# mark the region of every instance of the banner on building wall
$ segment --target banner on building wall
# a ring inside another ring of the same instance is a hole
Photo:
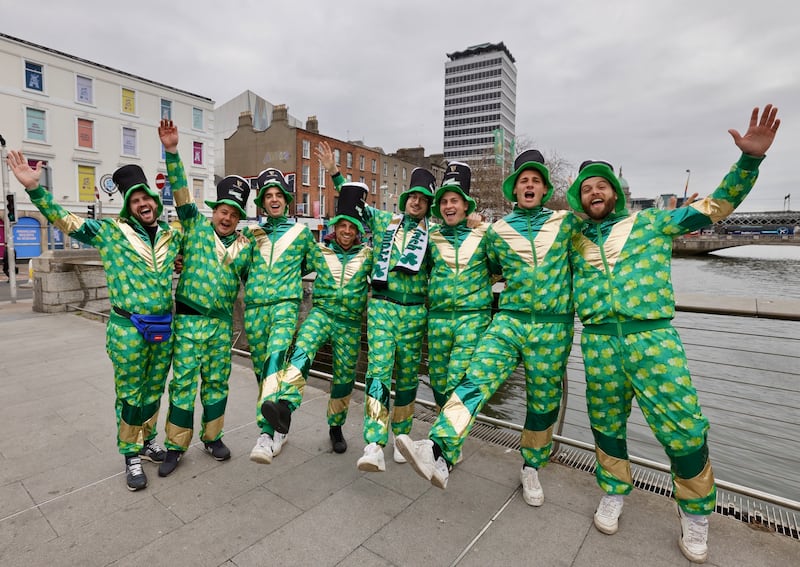
[[[495,161],[496,165],[502,165],[504,158],[503,154],[504,150],[504,134],[502,129],[496,129],[493,131],[494,137],[494,147]]]

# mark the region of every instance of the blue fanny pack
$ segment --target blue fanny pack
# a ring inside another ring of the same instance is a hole
[[[171,332],[172,314],[158,315],[132,314],[118,307],[113,307],[114,311],[118,314],[129,319],[134,326],[148,343],[160,343],[169,340],[171,336]]]

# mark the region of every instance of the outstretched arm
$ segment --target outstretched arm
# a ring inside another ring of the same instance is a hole
[[[159,137],[164,147],[166,152],[174,154],[178,153],[177,147],[179,139],[178,128],[174,125],[172,120],[162,119],[158,128]]]
[[[329,174],[333,177],[338,172],[338,168],[336,165],[333,152],[330,147],[327,141],[321,141],[315,151],[316,155]]]
[[[17,180],[29,191],[36,189],[40,184],[42,161],[37,162],[36,167],[32,168],[28,163],[21,151],[15,150],[10,150],[7,156],[7,163]]]
[[[759,119],[759,107],[754,108],[751,114],[749,126],[746,132],[742,137],[736,129],[728,130],[738,148],[744,153],[756,157],[760,157],[764,156],[774,140],[777,131],[780,125],[780,119],[777,118],[778,108],[768,103],[765,108]]]

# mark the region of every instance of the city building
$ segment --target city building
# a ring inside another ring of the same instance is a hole
[[[362,141],[343,141],[321,134],[317,117],[311,115],[302,128],[291,123],[286,105],[280,104],[273,107],[271,124],[264,130],[256,130],[251,112],[246,111],[240,114],[237,130],[225,139],[225,174],[238,174],[253,181],[263,169],[274,167],[282,171],[293,187],[295,197],[288,213],[317,233],[327,231],[325,221],[333,217],[338,197],[330,177],[313,151],[321,141],[326,141],[332,149],[340,171],[347,180],[365,183],[369,189],[365,202],[375,208],[396,212],[398,195],[408,188],[411,172],[416,164],[383,153],[382,149],[366,146]]]
[[[141,166],[153,188],[165,189],[165,205],[170,203],[171,194],[165,182],[166,167],[157,129],[161,117],[174,119],[180,127],[180,149],[186,168],[187,178],[199,208],[210,214],[202,201],[215,197],[214,170],[215,149],[214,132],[214,103],[211,99],[4,34],[0,35],[0,133],[6,141],[7,149],[21,149],[31,164],[41,161],[46,167],[43,183],[53,194],[55,201],[80,216],[119,214],[123,202],[110,176],[121,165],[136,164]],[[13,177],[9,184],[10,191],[15,192],[16,224],[13,228],[15,246],[19,259],[38,256],[42,250],[72,246],[71,242],[48,224],[31,203]],[[0,206],[7,207],[4,199]]]
[[[445,62],[444,131],[444,157],[447,161],[484,162],[491,157],[504,172],[513,165],[514,153],[516,103],[516,80],[517,72],[514,58],[503,42],[495,44],[486,43],[469,47],[464,50],[447,54],[449,61]]]

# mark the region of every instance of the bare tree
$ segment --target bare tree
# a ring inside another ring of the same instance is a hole
[[[513,204],[505,198],[502,189],[503,180],[511,173],[513,166],[513,159],[498,166],[492,149],[487,149],[484,155],[479,160],[470,160],[470,166],[472,170],[472,185],[471,196],[477,201],[477,210],[490,222],[497,220],[512,210]],[[573,165],[553,150],[543,152],[555,192],[546,205],[550,209],[569,209],[565,194],[571,182],[574,169]],[[516,138],[515,156],[526,150],[535,148],[535,142],[527,136],[523,135]]]

